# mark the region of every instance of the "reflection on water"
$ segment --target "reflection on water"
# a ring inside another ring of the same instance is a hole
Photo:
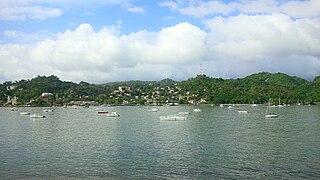
[[[109,118],[96,112],[95,108],[55,108],[53,112],[43,112],[43,108],[19,108],[19,111],[12,111],[8,108],[0,108],[0,176],[6,179],[17,178],[92,178],[146,178],[150,179],[159,178],[198,179],[218,178],[257,179],[266,178],[279,179],[320,178],[320,106],[295,106],[272,109],[280,115],[278,119],[264,119],[265,108],[257,107],[244,107],[231,109],[216,107],[201,107],[202,113],[194,113],[192,106],[179,106],[177,107],[159,107],[159,112],[149,112],[150,107],[109,107],[108,111],[117,111],[120,117]],[[186,121],[160,121],[159,116],[178,113],[186,111],[191,113]],[[24,111],[45,114],[47,118],[41,119],[31,119],[27,116],[18,115]],[[249,114],[239,114],[237,110],[246,110]]]

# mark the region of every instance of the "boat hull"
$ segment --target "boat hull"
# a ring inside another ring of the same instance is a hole
[[[265,116],[267,118],[277,118],[279,116],[274,114],[270,114]]]
[[[106,111],[98,111],[98,114],[108,114],[108,112]]]
[[[45,118],[45,116],[44,115],[34,114],[29,117],[31,118]]]
[[[188,117],[178,116],[160,116],[160,120],[165,121],[185,121],[187,118]]]

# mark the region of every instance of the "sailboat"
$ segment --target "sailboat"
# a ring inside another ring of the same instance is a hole
[[[270,100],[269,98],[269,100],[266,112],[265,117],[268,118],[276,118],[279,116],[277,114],[271,113],[269,112]]]
[[[298,98],[297,105],[300,106],[301,104],[299,101],[299,100]]]
[[[283,107],[285,106],[281,105],[280,95],[279,97],[279,101],[278,99],[279,102],[277,107]]]

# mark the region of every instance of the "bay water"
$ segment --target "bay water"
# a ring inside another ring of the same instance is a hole
[[[141,107],[120,106],[118,107],[62,108],[51,108],[54,112],[42,112],[46,108],[22,107],[15,111],[10,108],[0,108],[0,179],[7,179],[303,179],[320,179],[320,106],[294,106],[279,108],[271,108],[271,111],[277,113],[280,117],[273,119],[264,118],[266,107],[236,107],[231,109],[207,106],[200,107],[190,106],[160,106],[158,112],[148,112],[152,107],[145,106]],[[159,116],[179,113],[177,112],[190,112],[186,121],[160,121]],[[121,117],[108,117],[98,114],[96,108],[117,112]],[[21,116],[19,113],[25,111],[42,114],[47,118],[32,119],[28,116]],[[193,112],[194,107],[202,109],[199,113]],[[247,114],[237,112],[244,109]]]

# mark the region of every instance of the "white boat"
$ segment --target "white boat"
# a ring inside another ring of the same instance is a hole
[[[271,113],[267,114],[264,116],[267,118],[277,118],[278,116],[278,115]]]
[[[20,115],[30,115],[30,112],[20,112]]]
[[[243,114],[247,114],[248,112],[249,111],[241,110],[239,111],[238,112],[238,113]]]
[[[112,112],[105,115],[108,117],[119,117],[121,115],[117,114],[117,112]]]
[[[223,107],[225,106],[222,104],[220,104],[221,109]]]
[[[271,113],[269,112],[270,100],[269,100],[266,112],[265,117],[268,118],[276,118],[279,116],[277,114]]]
[[[43,112],[53,112],[53,110],[51,109],[44,109]]]
[[[157,108],[153,108],[147,111],[151,112],[157,112],[159,110]]]
[[[31,117],[29,118],[45,118],[45,116],[43,115],[38,114],[34,114],[29,116]]]
[[[284,107],[284,105],[281,105],[281,101],[280,96],[278,101],[279,101],[277,108],[278,107]]]
[[[192,111],[196,112],[202,112],[202,110],[198,108],[197,108]]]
[[[170,115],[162,116],[158,117],[161,119],[159,120],[168,121],[184,121],[188,118],[185,116],[183,116],[178,114],[176,115]]]
[[[189,115],[189,112],[180,112],[177,114],[182,115]]]

